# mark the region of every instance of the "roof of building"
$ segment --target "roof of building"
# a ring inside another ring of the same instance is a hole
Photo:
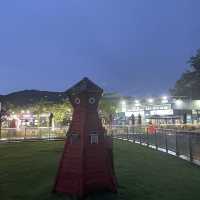
[[[101,88],[89,79],[86,77],[84,78],[76,84],[66,91],[66,92],[69,96],[74,95],[80,94],[80,93],[88,91],[87,92],[103,93],[103,89]]]

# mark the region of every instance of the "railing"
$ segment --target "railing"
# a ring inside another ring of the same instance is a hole
[[[178,130],[172,129],[163,129],[159,128],[153,133],[148,133],[148,131],[147,127],[137,126],[114,126],[107,128],[107,132],[115,138],[126,140],[150,147],[160,151],[162,151],[189,161],[196,164],[200,165],[200,133],[189,131]]]
[[[0,142],[22,141],[25,140],[45,140],[60,139],[64,139],[64,138],[66,135],[68,128],[69,127],[57,128],[39,127],[25,127],[23,128],[18,129],[14,128],[3,128],[1,129]]]
[[[188,131],[179,130],[171,129],[164,129],[160,128],[156,129],[155,133],[148,133],[148,128],[144,126],[110,126],[106,127],[107,134],[111,135],[115,138],[137,143],[174,155],[200,165],[200,133]],[[67,133],[68,127],[58,128],[52,128],[40,127],[38,128],[26,127],[20,129],[6,128],[2,128],[1,133],[0,142],[28,141],[43,140],[53,140],[64,139]]]

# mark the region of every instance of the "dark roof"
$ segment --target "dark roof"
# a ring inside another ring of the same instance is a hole
[[[76,84],[66,91],[66,92],[69,96],[74,95],[76,95],[86,91],[88,92],[103,93],[103,89],[96,85],[96,84],[86,77],[84,78]]]

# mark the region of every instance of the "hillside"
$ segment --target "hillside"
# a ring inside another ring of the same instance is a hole
[[[58,102],[63,100],[67,98],[67,94],[64,92],[51,92],[47,91],[31,90],[26,90],[22,91],[11,93],[7,95],[0,95],[0,101],[3,103],[15,105],[15,106],[30,105],[38,103],[41,101]]]
[[[67,99],[67,93],[65,92],[52,92],[48,91],[32,90],[23,90],[25,91],[20,91],[8,94],[9,95],[0,95],[0,102],[2,102],[4,104],[11,104],[15,106],[24,106],[33,105],[38,103],[42,101],[50,102],[54,102],[54,103],[63,101],[63,100]],[[121,96],[115,93],[105,93],[103,97],[103,99],[107,99],[111,101],[117,100],[118,101],[121,97]]]

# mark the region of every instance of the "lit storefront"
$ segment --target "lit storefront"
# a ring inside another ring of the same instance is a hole
[[[48,127],[49,125],[49,113],[45,113],[38,115],[36,115],[28,111],[24,112],[23,110],[22,112],[18,113],[15,114],[14,112],[8,117],[4,124],[4,127],[13,128],[31,127],[39,127],[37,126],[44,127]]]
[[[195,124],[200,123],[200,100],[180,99],[168,99],[167,97],[163,97],[161,98],[154,98],[137,100],[135,99],[124,99],[120,103],[118,113],[116,116],[116,120],[120,115],[122,119],[123,117],[123,123],[129,124],[130,122],[130,118],[134,116],[135,120],[140,115],[142,119],[142,123],[145,124],[149,123],[150,121],[155,124],[159,125],[166,124],[185,124],[183,123],[191,124]]]

